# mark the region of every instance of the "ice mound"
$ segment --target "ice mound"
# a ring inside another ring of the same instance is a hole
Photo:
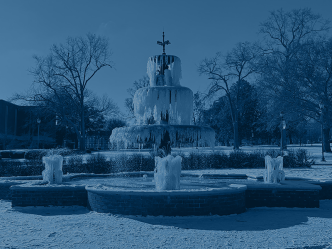
[[[47,181],[52,184],[55,183],[60,184],[58,183],[62,183],[62,178],[63,174],[62,169],[63,161],[63,157],[59,155],[54,155],[47,157],[43,157],[42,160],[45,166],[45,170],[42,172],[43,180],[46,181]]]
[[[283,170],[283,157],[280,157],[280,156],[274,159],[273,159],[269,156],[265,156],[265,163],[264,182],[267,183],[279,183],[285,180],[285,174]]]
[[[181,163],[182,159],[179,155],[174,158],[173,156],[169,155],[168,156],[163,158],[157,157],[155,157],[155,169],[154,178],[156,186],[156,190],[158,191],[165,190],[179,190],[180,188]]]

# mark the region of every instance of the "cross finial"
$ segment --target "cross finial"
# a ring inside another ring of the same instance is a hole
[[[172,44],[168,41],[170,40],[164,41],[164,31],[163,33],[163,42],[157,41],[157,44],[163,46],[163,54],[167,54],[165,52],[165,45],[167,45]]]

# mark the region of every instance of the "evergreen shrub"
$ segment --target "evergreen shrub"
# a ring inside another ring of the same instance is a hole
[[[90,156],[91,157],[87,158],[86,166],[85,166],[88,172],[89,173],[102,174],[106,174],[112,172],[112,166],[110,162],[106,160],[106,157],[99,153],[98,154]]]
[[[83,164],[83,157],[80,155],[75,155],[70,157],[69,157],[64,160],[63,165],[63,174],[72,173],[91,173],[87,171],[86,164]]]
[[[11,159],[24,159],[25,155],[25,151],[12,151],[11,155]]]
[[[37,149],[35,150],[29,150],[25,152],[24,158],[28,160],[41,160],[43,156],[46,156],[48,154],[49,150],[43,149]]]
[[[2,158],[9,158],[7,159],[11,158],[12,152],[13,151],[1,151],[0,153]]]
[[[74,154],[65,158],[63,166],[63,173],[89,173],[102,174],[122,172],[145,171],[153,171],[155,167],[155,163],[153,154],[148,156],[141,154],[134,154],[130,155],[122,153],[108,159],[100,153],[89,156],[84,163],[83,155]],[[192,152],[188,153],[178,152],[172,154],[174,157],[178,155],[182,157],[182,170],[214,169],[233,168],[265,168],[265,156],[268,155],[274,157],[281,155],[279,150],[262,150],[249,153],[241,151],[233,151],[228,155],[222,152],[217,151],[212,153]],[[40,175],[45,168],[42,162],[41,155],[47,154],[44,149],[40,151],[34,150],[34,152],[29,151],[28,156],[33,159],[22,162],[11,160],[0,160],[0,176],[25,176]],[[311,155],[304,149],[289,150],[284,157],[284,168],[310,167],[314,162]],[[69,150],[57,152],[66,155],[72,152]],[[54,150],[53,154],[57,154]]]

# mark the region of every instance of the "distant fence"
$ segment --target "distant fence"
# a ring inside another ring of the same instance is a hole
[[[85,142],[86,146],[86,149],[103,150],[108,150],[110,147],[109,138],[107,137],[89,136],[87,136]],[[80,147],[80,141],[78,141],[78,147]]]

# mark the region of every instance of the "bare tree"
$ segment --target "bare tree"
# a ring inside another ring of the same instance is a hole
[[[213,97],[216,93],[220,91],[224,92],[229,102],[230,111],[232,120],[234,135],[234,149],[239,149],[238,115],[239,107],[239,98],[241,86],[241,83],[251,77],[257,70],[256,64],[259,57],[259,52],[256,45],[248,42],[239,43],[229,52],[224,57],[221,53],[217,53],[216,56],[210,59],[204,59],[200,64],[198,68],[199,75],[206,75],[210,81],[209,89],[205,99]],[[231,94],[231,86],[235,84],[235,94]]]
[[[24,99],[40,104],[52,110],[62,122],[65,122],[74,129],[80,142],[80,150],[85,150],[85,117],[89,108],[92,103],[99,105],[98,111],[103,111],[112,109],[116,110],[115,106],[108,98],[100,99],[96,102],[96,98],[91,96],[91,92],[88,91],[87,86],[91,80],[102,68],[107,67],[112,68],[112,64],[110,60],[111,55],[107,39],[93,34],[88,34],[86,37],[68,38],[65,44],[53,45],[49,55],[44,57],[34,56],[36,63],[36,67],[30,71],[35,78],[34,82],[34,86],[30,93]]]
[[[323,49],[320,41],[324,40],[323,36],[329,29],[329,21],[323,19],[320,15],[314,15],[310,9],[299,9],[285,12],[281,9],[276,11],[272,11],[268,19],[260,25],[260,31],[264,36],[264,46],[261,47],[264,52],[264,58],[261,62],[261,76],[260,81],[270,98],[274,100],[274,104],[282,111],[286,113],[298,113],[309,118],[325,117],[326,121],[319,120],[325,124],[326,134],[330,127],[327,123],[328,114],[324,115],[319,104],[324,102],[324,106],[328,106],[326,98],[323,102],[324,89],[323,85],[330,80],[328,71],[318,77],[317,71],[323,61],[322,52],[326,54],[327,50]],[[330,151],[329,142],[325,147],[325,151]],[[321,54],[317,58],[317,53]],[[316,45],[321,48],[319,50]]]
[[[198,125],[202,124],[203,114],[203,113],[205,109],[205,102],[203,101],[204,95],[201,93],[197,91],[193,96],[193,116],[192,120],[194,125]]]

